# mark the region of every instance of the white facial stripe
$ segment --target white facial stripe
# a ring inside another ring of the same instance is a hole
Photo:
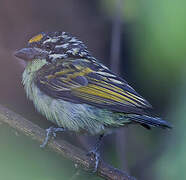
[[[88,54],[85,52],[80,52],[80,56],[86,56]]]
[[[50,57],[48,58],[56,59],[60,58],[64,58],[68,56],[64,54],[52,54],[48,56]]]
[[[78,43],[73,43],[73,46],[78,46],[80,44]]]
[[[57,45],[54,47],[58,48],[67,48],[69,45],[69,43],[65,43],[67,44]]]
[[[50,38],[44,41],[43,44],[45,44],[49,42],[55,43],[56,42],[60,39],[56,37],[57,38]]]
[[[79,41],[75,38],[73,36],[69,42],[76,42]]]
[[[69,39],[69,36],[65,34],[61,36],[65,39]]]

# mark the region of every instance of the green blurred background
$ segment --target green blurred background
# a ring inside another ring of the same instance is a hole
[[[106,162],[124,170],[138,179],[145,180],[165,180],[186,179],[186,149],[185,134],[186,119],[185,115],[186,109],[186,10],[186,1],[182,0],[173,1],[169,0],[96,0],[92,1],[84,0],[57,0],[53,1],[45,0],[34,0],[30,1],[22,0],[0,0],[0,103],[6,106],[44,128],[46,128],[51,125],[46,119],[38,114],[35,110],[31,102],[27,101],[21,82],[21,76],[23,69],[19,61],[13,56],[13,52],[17,49],[24,47],[29,38],[42,31],[53,31],[60,30],[69,32],[85,42],[92,54],[118,73],[125,79],[144,97],[153,105],[155,113],[172,123],[174,128],[170,131],[158,129],[154,129],[151,131],[135,126],[124,128],[113,134],[106,137],[102,149],[102,154]],[[74,168],[74,164],[52,152],[40,148],[38,143],[35,142],[3,124],[0,124],[0,179],[13,180],[41,180],[92,179],[100,179],[93,175],[82,172],[79,176],[73,177],[77,170]],[[77,143],[82,142],[90,147],[94,142],[93,138],[85,137],[76,137]],[[72,141],[71,135],[61,135],[60,137]],[[117,47],[115,52],[113,47]]]

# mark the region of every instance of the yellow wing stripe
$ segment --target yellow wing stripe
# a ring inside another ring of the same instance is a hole
[[[114,91],[118,91],[117,92],[126,96],[130,98],[131,99],[133,99],[138,102],[144,105],[147,105],[145,104],[143,99],[135,95],[134,95],[131,93],[127,91],[125,91],[118,87],[108,83],[104,81],[99,81],[95,79],[92,79],[98,82],[95,84],[101,85],[99,86],[104,86],[104,87]],[[130,100],[133,102],[135,101]]]
[[[82,93],[85,93],[93,95],[98,97],[98,96],[102,98],[108,99],[114,101],[123,103],[120,101],[122,100],[118,98],[110,95],[108,95],[99,91],[100,90],[96,90],[91,88],[82,89],[84,88],[79,89],[78,87],[78,91]],[[99,99],[97,99],[96,103],[100,102],[99,101]],[[95,103],[96,98],[94,101]],[[127,102],[126,104],[128,104]]]
[[[76,95],[77,95],[82,98],[90,101],[96,103],[101,104],[105,103],[103,104],[112,104],[113,106],[113,101],[103,99],[97,96],[92,96],[89,94],[81,93],[77,93],[76,91]]]
[[[92,84],[93,88],[98,89],[104,92],[115,96],[129,102],[133,104],[138,105],[137,103],[130,99],[116,92],[114,92],[108,89],[106,89],[102,87],[94,85],[93,86]]]
[[[64,69],[61,71],[57,72],[56,71],[54,75],[57,76],[61,76],[70,72],[74,72],[76,70],[70,69]]]
[[[51,75],[45,76],[48,80],[53,79],[54,79],[59,76],[61,76],[70,72],[74,72],[76,70],[68,69],[64,69],[64,70],[56,72],[55,73]]]
[[[139,104],[138,104],[134,101],[133,101],[130,99],[119,94],[107,89],[94,85],[90,85],[86,87],[77,88],[76,91],[78,91],[82,93],[85,93],[101,97],[107,99],[118,102],[126,104],[134,105],[139,106]]]
[[[74,74],[70,74],[69,73],[68,78],[76,78],[78,76],[85,76],[89,73],[94,71],[92,70],[91,69],[87,67],[88,68],[85,68],[81,71],[73,73]]]
[[[128,94],[128,96],[132,97],[133,98],[142,103],[144,102],[141,102],[141,101],[144,101],[144,99],[138,96],[135,95],[127,91],[126,92]],[[142,100],[140,101],[140,100]]]

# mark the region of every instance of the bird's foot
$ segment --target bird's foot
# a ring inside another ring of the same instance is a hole
[[[99,152],[95,149],[92,150],[87,153],[87,156],[89,156],[95,160],[95,163],[94,170],[91,172],[96,173],[97,171],[100,159],[100,152]]]
[[[93,149],[87,153],[87,155],[94,158],[95,160],[95,166],[93,172],[94,173],[97,171],[100,159],[100,146],[101,146],[104,135],[105,134],[101,134],[98,139]]]
[[[44,148],[47,144],[52,134],[53,137],[56,137],[56,132],[61,132],[65,131],[65,129],[60,127],[56,128],[52,126],[47,129],[46,130],[46,136],[44,141],[43,144],[40,145],[41,148]]]

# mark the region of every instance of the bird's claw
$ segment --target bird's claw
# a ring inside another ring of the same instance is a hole
[[[91,172],[96,173],[97,171],[100,159],[100,153],[95,150],[92,150],[88,152],[87,155],[88,156],[93,157],[95,159],[95,163],[94,170]]]
[[[62,132],[66,130],[63,128],[56,128],[52,126],[47,129],[46,130],[46,136],[44,141],[43,144],[40,145],[41,148],[44,148],[47,144],[49,140],[51,135],[54,137],[56,137],[56,132]]]

